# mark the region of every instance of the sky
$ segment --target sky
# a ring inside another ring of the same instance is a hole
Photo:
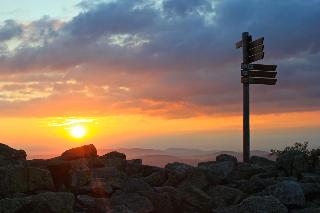
[[[17,148],[25,149],[29,153],[52,153],[83,144],[93,143],[99,148],[137,147],[162,149],[173,147],[239,151],[242,147],[242,87],[240,79],[241,50],[235,49],[235,43],[240,40],[242,32],[250,32],[254,39],[265,36],[265,58],[261,63],[278,65],[278,81],[276,86],[251,85],[251,131],[252,149],[269,150],[273,148],[282,148],[295,142],[309,141],[311,147],[319,147],[320,109],[320,30],[318,26],[320,18],[320,0],[281,0],[277,1],[261,0],[248,0],[245,5],[241,0],[69,0],[28,0],[27,4],[21,0],[1,0],[0,25],[0,141]],[[76,138],[69,134],[74,126],[82,126],[86,133],[83,138]]]

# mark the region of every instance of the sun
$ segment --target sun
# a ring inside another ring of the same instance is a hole
[[[86,129],[82,126],[74,126],[70,128],[70,134],[73,138],[77,138],[79,139],[84,137],[87,133]]]

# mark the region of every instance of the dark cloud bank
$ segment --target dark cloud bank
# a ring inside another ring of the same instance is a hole
[[[133,106],[147,112],[152,106],[147,106],[145,100],[163,103],[179,103],[184,106],[197,109],[192,113],[182,113],[181,116],[189,116],[198,113],[239,113],[241,109],[241,94],[240,74],[241,52],[235,49],[234,44],[240,37],[242,31],[249,31],[254,37],[265,36],[265,62],[278,64],[279,78],[278,85],[273,87],[265,86],[253,86],[252,98],[254,113],[264,113],[318,110],[320,105],[320,28],[318,27],[320,18],[320,2],[315,0],[302,1],[298,0],[287,1],[251,0],[244,4],[242,0],[219,1],[207,0],[166,0],[162,2],[147,0],[118,0],[110,3],[99,1],[84,1],[79,5],[84,10],[67,23],[45,17],[28,24],[17,23],[13,20],[4,21],[0,29],[1,54],[0,61],[0,71],[4,77],[11,74],[34,72],[34,70],[46,72],[65,72],[64,78],[74,79],[84,87],[90,85],[98,86],[107,85],[114,89],[123,86],[130,88],[130,93],[121,94],[111,89],[112,93],[105,94],[106,98],[105,103],[116,103],[118,107],[128,107]],[[19,44],[12,51],[5,42],[14,39],[19,40]],[[6,107],[8,103],[2,103],[1,107]],[[166,111],[170,116],[170,109]]]

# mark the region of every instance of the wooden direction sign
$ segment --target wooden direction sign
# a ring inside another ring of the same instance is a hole
[[[242,76],[258,77],[267,78],[275,78],[277,74],[277,72],[273,71],[256,71],[242,70],[241,73]]]
[[[249,49],[251,49],[261,45],[263,45],[264,39],[264,37],[262,37],[258,39],[249,43]]]
[[[264,39],[264,37],[262,37],[254,41],[251,41],[252,39],[251,35],[250,37],[249,35],[248,40],[252,42],[249,43],[249,49],[251,49],[261,45],[263,45]],[[236,49],[241,48],[243,46],[243,42],[242,40],[237,42],[236,43]]]
[[[249,56],[255,55],[260,53],[263,52],[264,49],[264,45],[261,45],[257,47],[252,49],[249,49]]]
[[[238,49],[242,47],[242,56],[243,60],[241,66],[241,81],[243,84],[243,161],[248,163],[250,159],[250,108],[250,98],[249,100],[250,92],[250,84],[256,84],[275,85],[277,81],[276,77],[277,73],[276,71],[277,65],[250,64],[256,61],[260,60],[264,58],[264,37],[252,41],[252,36],[247,32],[243,32],[241,41],[236,42],[235,46]]]
[[[271,85],[275,85],[277,81],[277,79],[273,78],[260,78],[242,77],[241,79],[241,83],[254,84],[260,84]]]
[[[243,62],[241,65],[241,69],[254,70],[269,71],[275,71],[277,67],[277,65],[272,65],[256,64],[243,64]]]
[[[257,54],[249,57],[248,60],[248,62],[249,64],[256,61],[260,60],[264,58],[264,52],[261,52]]]

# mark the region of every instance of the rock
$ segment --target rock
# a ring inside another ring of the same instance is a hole
[[[232,178],[234,172],[236,168],[234,162],[230,161],[223,161],[217,162],[212,161],[208,162],[200,163],[198,165],[198,168],[202,169],[205,173],[207,177],[207,178],[211,184],[215,185],[219,184],[223,182],[229,182]]]
[[[320,183],[299,183],[299,184],[301,187],[303,191],[305,196],[307,196],[320,195]]]
[[[47,167],[50,172],[53,179],[53,181],[57,189],[62,188],[70,188],[71,186],[72,179],[71,174],[71,166],[70,162],[67,162],[60,160],[53,159],[55,160],[50,160],[48,161],[48,165]]]
[[[237,187],[237,188],[246,193],[251,194],[257,193],[262,191],[267,187],[271,185],[273,185],[277,183],[273,178],[261,178],[257,175],[253,175],[249,180],[244,180],[244,179],[238,182],[239,184]]]
[[[184,178],[177,186],[177,188],[178,190],[182,188],[187,187],[191,185],[200,189],[202,189],[208,186],[209,184],[205,173],[202,169],[191,167],[193,168],[189,168],[186,172],[186,174]]]
[[[264,197],[256,196],[250,196],[244,200],[235,208],[231,211],[229,212],[242,213],[286,213],[289,211],[288,210],[279,200],[272,196],[262,196]]]
[[[27,160],[26,162],[28,167],[34,167],[43,169],[47,169],[47,160],[41,159],[34,159],[32,160]]]
[[[319,213],[320,211],[320,206],[319,208],[315,208],[312,207],[310,208],[301,209],[291,210],[290,213]]]
[[[100,157],[107,159],[119,159],[117,158],[124,160],[126,160],[126,155],[122,153],[116,151],[112,151],[112,152],[106,154]]]
[[[54,188],[54,186],[52,178],[50,172],[47,170],[32,167],[28,167],[27,169],[28,175],[27,173],[28,183],[28,191],[31,192],[39,190],[53,190]]]
[[[319,174],[309,173],[301,173],[300,182],[307,183],[320,183],[320,176]]]
[[[172,203],[174,209],[176,209],[176,213],[177,211],[178,213],[181,208],[181,197],[177,190],[174,187],[170,186],[164,186],[162,187],[155,187],[155,190],[158,192],[167,194],[169,196]]]
[[[31,192],[41,190],[53,190],[53,182],[49,171],[41,169],[31,167],[13,166],[7,167],[0,167],[0,193],[12,193],[27,192]]]
[[[260,174],[265,172],[266,170],[261,167],[254,164],[243,163],[239,163],[237,169],[236,167],[236,171],[234,173],[233,179],[248,179],[255,175]]]
[[[145,177],[146,177],[152,174],[152,173],[164,171],[168,171],[166,169],[159,167],[147,165],[142,165],[142,176]]]
[[[125,206],[130,210],[134,212],[140,213],[144,213],[153,212],[154,210],[154,208],[150,200],[145,197],[140,195],[137,193],[125,193],[120,191],[116,191],[112,196],[110,201],[110,205],[114,208],[118,206]]]
[[[18,160],[26,160],[26,156],[27,156],[26,152],[23,150],[17,150],[12,148],[5,144],[0,143],[0,157],[1,159]]]
[[[100,197],[108,197],[113,193],[113,189],[110,183],[105,180],[106,179],[100,178],[96,178],[91,180],[90,184],[86,185],[88,186],[79,187],[77,193],[80,194],[88,194],[92,196],[93,197],[99,198]]]
[[[95,207],[95,198],[88,195],[79,195],[78,194],[77,199],[83,208],[84,207],[92,209]]]
[[[250,163],[253,164],[257,165],[261,167],[273,167],[275,166],[275,162],[266,158],[258,156],[252,156],[250,159]]]
[[[4,144],[0,143],[0,168],[1,166],[16,165],[23,165],[26,160],[26,152],[23,150],[17,150],[10,147]]]
[[[168,193],[160,190],[154,189],[156,190],[144,191],[139,192],[139,194],[145,197],[152,202],[152,203],[154,207],[154,213],[160,213],[164,212],[169,213],[174,213],[178,211],[180,209],[175,208],[175,206],[171,199],[171,195]]]
[[[189,165],[181,163],[176,162],[174,163],[170,163],[165,166],[168,172],[168,178],[164,185],[169,186],[175,186],[181,182],[187,175],[188,170],[192,169],[193,167]]]
[[[94,169],[90,172],[92,172],[92,177],[93,179],[98,178],[102,178],[114,189],[123,189],[128,179],[128,177],[125,173],[121,172],[115,168],[113,167],[103,167],[105,168],[100,168]]]
[[[90,181],[91,177],[91,171],[89,169],[85,169],[83,170],[79,170],[71,171],[71,185],[74,189],[75,188],[87,185]]]
[[[283,170],[286,174],[287,175],[291,176],[298,177],[304,172],[308,172],[309,169],[308,158],[306,154],[298,151],[290,151],[280,155],[276,160],[276,165],[279,169]]]
[[[124,170],[124,169],[126,165],[126,156],[125,154],[114,151],[109,153],[108,153],[98,158],[103,162],[104,166],[111,167],[115,167],[120,170]]]
[[[236,166],[238,162],[237,158],[231,155],[225,154],[221,154],[217,156],[216,159],[217,162],[229,161],[233,162]]]
[[[41,213],[45,212],[54,213],[72,213],[73,211],[74,199],[74,195],[70,193],[60,192],[46,192],[35,195],[26,197],[16,198],[11,198],[13,199],[8,198],[0,200],[0,213],[11,213],[15,212],[16,213],[20,212],[27,213]]]
[[[192,186],[189,186],[180,191],[178,191],[181,197],[183,204],[183,208],[186,208],[194,212],[210,212],[212,201],[211,197],[206,193],[200,189]]]
[[[287,206],[297,206],[302,207],[304,206],[306,202],[304,194],[302,189],[298,183],[293,181],[284,181],[277,184],[267,187],[263,192],[262,190],[262,195],[271,195],[275,197],[281,201],[281,202]]]
[[[144,181],[150,185],[154,187],[159,186],[160,186],[168,179],[168,175],[166,171],[166,170],[162,169],[164,170],[157,171],[144,178]]]
[[[125,172],[128,175],[134,177],[138,177],[142,176],[143,171],[142,160],[140,159],[131,159],[133,160],[128,160],[126,161]]]
[[[247,195],[241,191],[237,189],[226,186],[220,185],[216,186],[210,186],[208,190],[207,189],[207,193],[212,199],[212,205],[214,208],[218,208],[225,207],[238,204],[239,203],[245,198],[247,197]]]
[[[121,189],[120,187],[120,190],[128,193],[131,192],[148,191],[152,191],[152,187],[148,184],[145,182],[144,182],[142,178],[129,178],[123,185]]]
[[[92,144],[88,145],[85,145],[83,146],[70,149],[61,154],[61,159],[67,161],[73,160],[81,158],[84,158],[97,157],[97,151],[94,145]]]

